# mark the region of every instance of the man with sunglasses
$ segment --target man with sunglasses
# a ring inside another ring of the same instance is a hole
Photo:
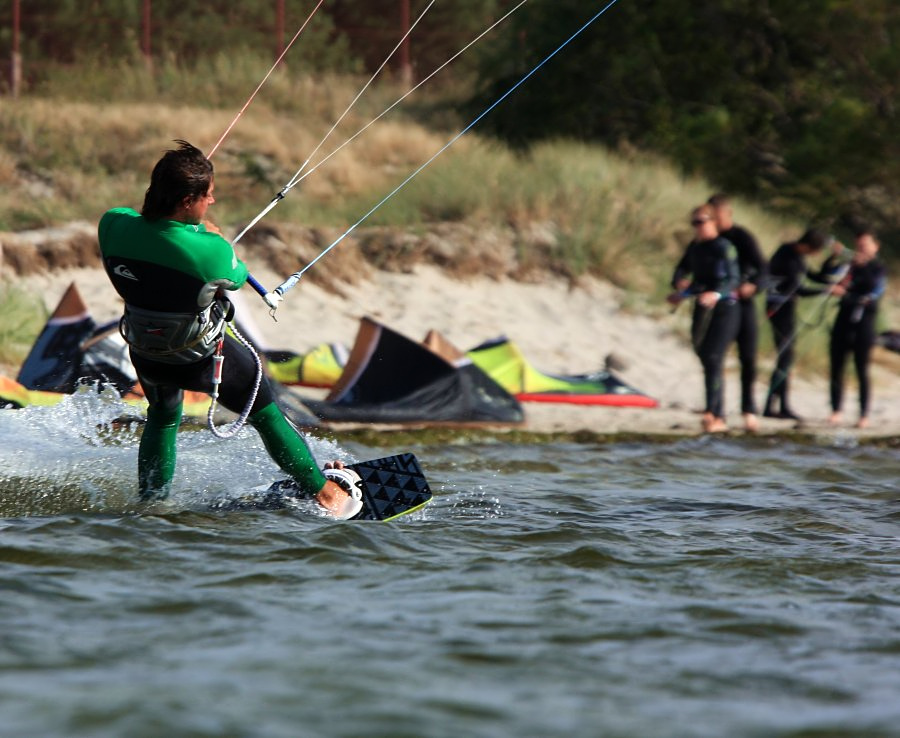
[[[754,432],[758,427],[757,411],[754,395],[754,385],[757,373],[758,329],[757,309],[753,299],[762,285],[766,272],[766,263],[755,237],[745,228],[734,223],[731,199],[723,193],[715,193],[707,201],[713,208],[720,236],[735,245],[740,273],[740,283],[737,290],[739,319],[736,340],[741,371],[741,408],[746,429]]]

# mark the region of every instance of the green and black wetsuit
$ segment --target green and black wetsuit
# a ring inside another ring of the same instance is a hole
[[[147,421],[139,448],[139,481],[141,497],[166,496],[175,471],[177,430],[182,416],[183,390],[211,392],[213,356],[229,307],[222,290],[237,290],[247,281],[248,269],[236,256],[230,243],[219,235],[207,232],[204,226],[168,220],[149,221],[130,208],[114,208],[102,216],[98,232],[103,263],[111,282],[126,304],[122,328],[130,347],[131,358],[149,403]],[[261,436],[273,460],[311,495],[326,483],[305,442],[285,418],[275,402],[268,382],[264,376],[248,420]],[[255,380],[256,364],[252,354],[239,342],[226,334],[223,353],[225,358],[219,394],[220,403],[233,412],[242,413]]]

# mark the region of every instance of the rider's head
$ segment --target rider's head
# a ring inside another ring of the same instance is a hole
[[[167,151],[154,167],[150,184],[146,192],[141,215],[150,220],[175,219],[186,211],[196,210],[199,203],[211,204],[212,200],[213,176],[213,165],[200,150],[183,140],[177,140],[178,148]]]

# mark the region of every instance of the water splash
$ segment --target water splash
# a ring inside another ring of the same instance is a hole
[[[84,512],[110,514],[125,514],[135,512],[168,513],[208,506],[211,501],[227,495],[237,495],[284,476],[269,457],[257,433],[247,428],[234,438],[222,441],[201,429],[182,428],[177,441],[177,469],[170,498],[151,507],[140,505],[137,496],[137,454],[141,425],[132,406],[122,400],[112,388],[97,392],[97,387],[85,387],[53,406],[0,411],[0,517],[19,517]],[[322,463],[333,459],[354,460],[335,441],[307,438],[314,456]]]

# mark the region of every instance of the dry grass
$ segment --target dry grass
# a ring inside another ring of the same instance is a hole
[[[359,261],[404,272],[425,258],[460,277],[477,274],[535,280],[550,271],[575,280],[582,274],[598,275],[626,289],[627,308],[661,315],[669,310],[663,301],[674,264],[693,233],[687,223],[688,212],[715,189],[703,179],[684,176],[661,158],[630,150],[614,152],[595,146],[563,141],[543,143],[524,155],[478,136],[477,130],[461,138],[373,214],[350,239],[357,248],[337,248],[329,258],[344,275],[362,271]],[[189,75],[167,63],[152,75],[141,66],[120,65],[52,79],[40,97],[5,100],[0,107],[0,233],[84,220],[94,223],[109,206],[140,205],[152,165],[175,138],[185,138],[208,152],[222,135],[268,67],[260,61],[223,56],[201,75]],[[402,105],[324,162],[320,163],[397,99],[401,91],[390,84],[375,84],[311,158],[312,172],[281,202],[243,246],[281,259],[272,267],[286,275],[319,252],[436,153],[466,124],[444,112],[439,126],[430,128],[405,118]],[[364,80],[353,76],[310,76],[282,70],[275,74],[214,155],[219,203],[213,213],[226,228],[241,225],[262,210],[299,169],[358,92]],[[18,363],[43,325],[44,311],[2,285],[0,308],[6,317],[0,328],[0,362]],[[756,234],[766,254],[802,232],[806,224],[775,216],[747,201],[735,200],[737,220]],[[822,372],[827,359],[827,321],[805,330],[798,343],[798,371]],[[882,327],[897,327],[900,303],[894,292],[883,304]],[[761,318],[760,347],[765,362],[773,356],[769,325]]]
[[[498,143],[480,138],[475,131],[461,138],[366,220],[366,224],[422,230],[443,222],[464,224],[475,233],[508,226],[521,236],[515,244],[519,275],[549,270],[576,278],[582,274],[597,274],[644,297],[648,304],[660,304],[674,263],[692,233],[686,223],[688,211],[707,197],[714,187],[699,178],[686,177],[658,157],[634,151],[613,152],[594,146],[562,141],[541,144],[523,156]],[[77,219],[95,221],[110,205],[140,205],[151,166],[176,137],[188,139],[207,151],[217,142],[266,69],[257,60],[221,58],[205,75],[186,75],[166,64],[152,77],[142,66],[90,71],[92,75],[45,88],[57,96],[4,101],[0,119],[0,231],[57,224]],[[224,226],[236,226],[255,216],[292,177],[355,96],[364,80],[354,77],[298,75],[284,69],[275,74],[214,155],[219,203],[214,213]],[[317,165],[400,96],[395,86],[377,84],[371,87],[311,159],[314,170],[266,217],[268,221],[340,230],[357,221],[454,136],[456,130],[434,130],[404,119],[401,105],[325,162]],[[801,232],[804,224],[789,222],[739,199],[734,205],[740,222],[756,233],[765,252]],[[469,247],[465,259],[477,259],[477,249]]]

